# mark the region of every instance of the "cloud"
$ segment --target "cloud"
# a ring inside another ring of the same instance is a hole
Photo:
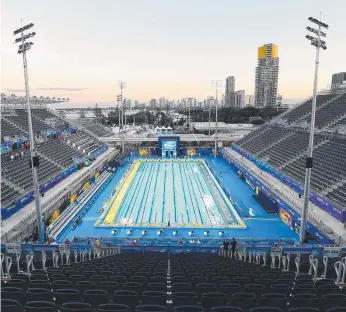
[[[51,87],[53,88],[36,88],[36,90],[53,91],[78,91],[87,90],[90,88],[63,88],[55,87],[57,88]]]
[[[7,92],[25,92],[25,90],[23,89],[6,89]]]

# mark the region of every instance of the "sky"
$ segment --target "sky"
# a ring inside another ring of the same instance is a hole
[[[125,0],[61,0],[57,1],[35,0],[1,0],[1,93],[24,95],[24,82],[22,60],[14,43],[13,31],[23,25],[34,23],[32,30],[36,32],[33,48],[28,53],[29,82],[31,95],[42,96],[69,97],[71,102],[64,105],[89,104],[114,104],[119,91],[117,87],[118,80],[126,81],[124,97],[143,102],[163,96],[173,101],[186,97],[194,97],[201,100],[215,93],[210,80],[225,80],[227,76],[235,76],[237,90],[245,90],[247,94],[254,94],[255,69],[257,61],[257,47],[267,43],[278,44],[280,61],[279,78],[279,92],[287,102],[300,101],[312,95],[315,50],[305,38],[309,16],[319,17],[322,11],[322,20],[329,25],[326,51],[321,52],[320,64],[319,89],[326,88],[331,82],[331,74],[346,70],[346,0],[275,0]],[[219,94],[224,93],[224,87],[219,90]]]

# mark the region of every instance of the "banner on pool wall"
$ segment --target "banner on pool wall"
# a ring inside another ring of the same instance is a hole
[[[148,154],[148,150],[147,149],[139,148],[138,151],[139,156],[147,156]]]
[[[244,157],[256,164],[260,169],[266,171],[279,180],[283,183],[287,185],[298,193],[304,194],[304,188],[299,184],[294,181],[288,177],[280,171],[273,168],[267,164],[262,162],[252,155],[232,143],[232,148]],[[346,222],[346,211],[344,211],[338,207],[335,206],[320,196],[314,193],[310,193],[310,201],[319,207],[327,212],[332,216],[338,220],[342,222]]]
[[[197,150],[194,148],[188,148],[188,155],[190,156],[194,156],[198,154]]]
[[[75,192],[74,194],[71,195],[70,200],[70,204],[74,203],[76,200],[78,196]]]
[[[278,204],[279,214],[281,218],[287,225],[291,224],[291,229],[295,228],[296,230],[298,224],[300,227],[300,215],[296,212],[284,201],[278,196],[265,186],[262,183],[262,182],[253,176],[241,165],[236,161],[230,158],[221,151],[221,153],[227,161],[233,165],[237,170],[245,176],[246,180],[252,183],[255,187],[259,187],[262,191],[266,192],[274,198]],[[320,243],[325,244],[330,244],[334,242],[331,239],[312,225],[311,223],[307,222],[307,231],[315,237]]]

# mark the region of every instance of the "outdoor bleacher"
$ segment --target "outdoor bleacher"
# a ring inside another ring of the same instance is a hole
[[[312,99],[310,99],[287,114],[282,118],[289,123],[293,123],[311,113]],[[322,105],[329,101],[329,100],[333,98],[333,95],[329,94],[325,95],[320,95],[317,97],[316,106],[318,108]]]
[[[77,134],[69,136],[69,140],[74,142],[73,144],[67,139],[61,142],[55,138],[49,139],[41,143],[37,143],[35,147],[40,156],[40,165],[38,168],[38,176],[40,185],[42,185],[58,175],[61,171],[74,165],[76,161],[90,156],[100,148],[102,144],[86,133],[78,132]],[[19,196],[22,196],[31,191],[32,191],[32,178],[31,169],[29,165],[30,155],[30,151],[26,149],[24,155],[11,160],[10,156],[21,150],[1,154],[2,177],[8,182],[0,184],[2,193],[1,203],[3,207]],[[20,195],[14,186],[18,186],[23,191]]]
[[[23,135],[27,134],[23,131],[23,130],[14,126],[6,120],[3,118],[1,118],[1,139],[5,138],[6,137],[13,137]]]
[[[316,117],[315,124],[316,122],[316,127],[321,128],[333,121],[341,117],[346,115],[346,93],[344,94],[343,94],[332,102],[319,109],[316,113]],[[311,115],[310,115],[305,119],[310,123],[311,121]]]
[[[28,131],[28,118],[27,111],[23,109],[16,109],[14,115],[7,115],[5,118],[10,120],[26,131]],[[33,130],[35,133],[39,133],[43,130],[47,130],[49,127],[48,125],[40,120],[34,116],[32,116],[32,120]]]
[[[58,253],[59,246],[36,246],[25,245],[17,267],[17,256],[4,252],[4,264],[9,262],[9,258],[13,259],[13,266],[5,267],[2,274],[1,307],[4,312],[40,311],[63,312],[147,311],[200,312],[206,311],[265,312],[343,312],[346,305],[346,288],[340,280],[344,270],[340,260],[342,254],[328,260],[325,267],[322,262],[323,248],[312,259],[308,248],[302,249],[298,262],[294,256],[280,264],[281,257],[287,259],[288,251],[271,252],[266,249],[257,250],[259,257],[249,249],[244,252],[238,251],[237,260],[220,250],[220,255],[206,252],[198,253],[191,251],[170,255],[166,252],[155,252],[155,248],[146,252],[123,252],[121,248],[104,247],[98,250],[87,245],[72,245],[63,246],[62,253]],[[42,257],[39,250],[45,250],[46,257]]]
[[[7,185],[6,188],[2,182],[1,189],[2,194],[1,203],[2,207],[19,196],[22,195],[22,196],[29,192],[33,190],[32,173],[31,169],[29,165],[30,157],[30,152],[26,150],[24,156],[20,156],[12,161],[10,158],[10,153],[2,154],[1,156],[2,178],[6,180],[7,183],[11,183],[11,185]],[[38,168],[38,179],[41,186],[43,184],[52,178],[60,172],[60,169],[53,163],[42,157],[40,159],[40,165]],[[15,189],[15,185],[24,192],[20,193]],[[5,192],[5,197],[3,192]]]
[[[304,125],[304,121],[310,123],[311,99],[288,113],[285,113],[274,122],[268,125],[265,125],[254,131],[235,144],[263,161],[280,170],[301,184],[304,184],[306,155],[309,138],[309,133],[308,129],[300,127],[300,124]],[[316,131],[314,141],[314,167],[312,171],[312,175],[311,186],[313,190],[326,196],[341,206],[346,206],[346,195],[344,186],[346,183],[346,178],[344,166],[346,159],[346,141],[342,135],[326,133],[327,132],[320,133]],[[346,93],[344,94],[335,94],[319,95],[317,99],[316,124],[316,128],[333,130],[346,123]],[[291,126],[286,126],[288,122]]]
[[[62,130],[70,125],[46,109],[40,109],[34,108],[32,112],[33,129],[37,139],[40,135],[40,139],[35,146],[40,158],[40,165],[38,169],[38,175],[40,186],[48,182],[64,170],[72,166],[78,161],[84,158],[93,156],[95,152],[101,148],[103,144],[87,133],[80,131],[75,134],[65,133],[63,140],[52,137],[47,137],[41,132],[50,129]],[[17,199],[32,191],[32,178],[31,169],[29,165],[30,155],[30,151],[25,149],[14,150],[1,154],[2,179],[1,188],[1,206],[4,207],[12,203]],[[28,137],[28,126],[27,111],[23,109],[13,109],[12,111],[5,114],[1,117],[1,138],[13,138],[21,135],[24,139]],[[19,156],[11,160],[11,155],[15,155],[17,152]],[[25,152],[24,156],[20,156],[22,151]]]
[[[337,182],[342,180],[345,173],[346,140],[334,139],[327,142],[320,147],[314,150],[314,170],[312,172],[311,186],[317,191],[321,192]],[[299,181],[303,182],[305,175],[305,169],[306,155],[298,159],[283,169],[283,171],[288,173]]]
[[[75,149],[71,147],[63,142],[60,142],[56,139],[52,139],[41,143],[38,148],[39,152],[45,155],[54,160],[58,163],[67,168],[68,167],[72,166],[74,164],[73,157],[77,157],[81,158],[84,156],[82,152]]]

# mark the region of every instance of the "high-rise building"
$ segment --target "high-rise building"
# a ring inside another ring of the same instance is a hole
[[[240,109],[244,108],[245,104],[245,90],[240,90],[235,92],[235,109]]]
[[[225,98],[225,106],[235,107],[235,77],[233,76],[228,76],[230,77],[226,78]]]
[[[153,99],[150,100],[149,105],[151,109],[152,109],[156,108],[157,104],[157,100],[153,98]]]
[[[221,106],[225,106],[225,96],[226,95],[222,94]]]
[[[255,107],[275,107],[277,98],[278,81],[279,63],[278,50],[278,46],[273,44],[266,44],[258,48],[258,64],[256,68],[255,89],[255,96],[254,101]]]
[[[253,106],[254,104],[254,99],[253,95],[246,95],[245,98],[245,106]]]
[[[341,73],[336,73],[332,75],[332,82],[331,86],[333,90],[334,89],[338,88],[344,84],[346,84],[346,72],[339,72]]]

